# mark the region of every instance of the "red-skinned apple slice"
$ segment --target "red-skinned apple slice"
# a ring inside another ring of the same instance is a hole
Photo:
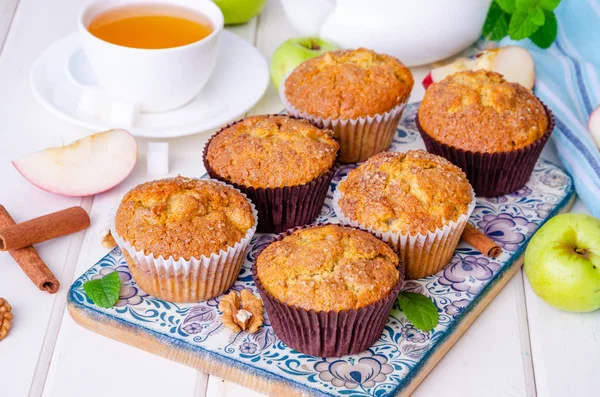
[[[508,46],[482,52],[472,59],[468,58],[459,58],[449,64],[433,69],[425,78],[422,84],[426,88],[433,82],[438,82],[442,80],[447,76],[460,71],[484,69],[496,72],[502,74],[506,80],[518,83],[531,90],[535,81],[535,65],[532,56],[526,49],[516,46]]]
[[[13,161],[12,163],[23,176],[34,185],[44,190],[57,194],[67,196],[84,196],[93,195],[108,190],[122,182],[132,171],[137,160],[137,144],[135,139],[128,131],[121,129],[115,129],[98,133],[81,139],[67,146],[50,148]]]
[[[600,149],[600,106],[598,106],[591,114],[589,118],[588,124],[588,128],[591,135],[598,149]]]

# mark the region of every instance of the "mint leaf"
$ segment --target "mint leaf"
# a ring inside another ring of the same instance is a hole
[[[483,35],[494,41],[502,39],[508,35],[508,24],[510,17],[510,15],[506,13],[501,9],[499,5],[494,2],[491,5],[487,15],[486,20],[483,27]]]
[[[539,28],[532,36],[530,36],[531,41],[541,48],[546,48],[550,47],[556,38],[557,34],[557,22],[555,14],[552,12],[546,12],[544,25]]]
[[[521,10],[526,11],[533,8],[537,7],[539,0],[515,0],[515,6],[516,10]]]
[[[438,311],[434,302],[426,296],[421,294],[410,292],[401,292],[398,297],[398,303],[401,309],[408,319],[413,323],[416,328],[427,332],[432,330],[438,323]]]
[[[494,2],[499,5],[501,9],[510,14],[514,13],[516,10],[516,0],[497,0]]]
[[[492,40],[499,40],[503,38],[508,34],[513,40],[521,40],[526,38],[530,38],[537,45],[543,48],[548,48],[556,38],[557,27],[556,18],[552,11],[558,6],[561,0],[495,0],[490,6],[483,28],[483,32],[484,36]]]
[[[542,11],[542,20],[540,25],[539,20],[539,15],[534,15],[537,13],[530,13],[526,11],[516,11],[512,16],[509,25],[509,34],[512,39],[516,40],[520,40],[528,37],[532,35],[540,26],[544,24],[544,15]]]
[[[545,22],[545,15],[543,10],[541,7],[537,7],[531,10],[530,11],[530,18],[532,21],[534,23],[538,26],[542,26]]]
[[[540,7],[547,11],[552,11],[560,4],[561,0],[540,0],[539,3]]]
[[[116,303],[119,298],[119,295],[121,283],[120,278],[117,271],[114,271],[99,279],[87,281],[83,286],[84,290],[90,299],[97,305],[104,308],[110,308]]]

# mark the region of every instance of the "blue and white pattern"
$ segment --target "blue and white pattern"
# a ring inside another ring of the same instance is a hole
[[[88,312],[90,318],[109,318],[128,325],[138,332],[160,337],[192,351],[274,381],[283,382],[311,395],[332,396],[391,396],[402,390],[412,376],[421,369],[425,361],[453,331],[466,313],[473,309],[481,296],[487,293],[487,288],[513,265],[514,260],[522,253],[526,242],[544,221],[565,206],[574,193],[571,179],[554,164],[540,160],[528,185],[516,193],[493,199],[479,199],[470,221],[495,238],[503,247],[504,253],[496,259],[487,258],[464,243],[460,244],[448,267],[437,274],[423,279],[406,282],[403,289],[426,294],[433,299],[438,308],[440,317],[439,325],[430,332],[423,332],[415,328],[397,307],[393,309],[381,338],[369,350],[357,355],[326,359],[306,355],[290,349],[277,338],[265,316],[265,325],[255,334],[235,333],[223,326],[219,319],[218,298],[196,304],[177,304],[156,299],[140,291],[130,276],[126,263],[117,247],[73,283],[69,295],[69,304]],[[123,285],[119,302],[115,307],[107,309],[96,307],[86,296],[82,286],[86,281],[115,270],[120,272]],[[406,110],[397,135],[390,150],[401,151],[424,147],[415,126],[416,105],[409,105]],[[251,267],[255,257],[272,239],[272,235],[258,235],[254,238],[239,277],[233,288],[237,290],[248,289],[257,294],[251,275]],[[330,193],[317,222],[337,222],[330,204],[333,190],[339,181],[354,166],[343,166],[332,182]]]
[[[577,193],[593,216],[600,217],[600,152],[594,143],[588,129],[589,114],[600,104],[600,56],[598,34],[600,23],[600,0],[569,0],[561,3],[556,10],[558,25],[558,37],[552,46],[546,50],[540,49],[528,40],[516,42],[507,39],[502,41],[501,45],[510,44],[523,46],[530,51],[535,61],[536,69],[535,93],[546,103],[556,116],[556,127],[551,139],[556,146],[559,157],[566,170],[573,176]]]

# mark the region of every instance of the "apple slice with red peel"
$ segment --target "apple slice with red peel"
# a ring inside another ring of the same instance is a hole
[[[128,131],[121,129],[114,129],[108,131],[97,133],[79,140],[67,146],[51,148],[35,153],[12,162],[22,176],[34,185],[44,190],[57,194],[67,196],[87,196],[103,192],[121,183],[132,172],[137,160],[137,144],[135,139]]]
[[[531,90],[535,81],[535,65],[532,56],[526,49],[516,46],[506,46],[500,48],[484,51],[479,54],[474,58],[459,58],[449,64],[433,69],[428,76],[425,77],[422,84],[426,88],[433,82],[439,82],[449,75],[453,74],[460,71],[485,69],[502,74],[507,81],[518,83]]]
[[[432,73],[430,71],[425,77],[422,82],[423,87],[426,89],[434,82],[432,77]]]
[[[588,123],[588,128],[591,135],[598,149],[600,150],[600,106],[598,106],[590,115]]]

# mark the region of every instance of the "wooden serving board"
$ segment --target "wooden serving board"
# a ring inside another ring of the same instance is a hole
[[[409,396],[412,392],[522,265],[526,244],[536,230],[551,217],[570,208],[575,197],[572,179],[558,167],[540,159],[528,184],[518,191],[505,196],[478,200],[470,222],[496,240],[503,247],[503,253],[496,259],[487,258],[464,243],[460,244],[447,268],[433,276],[405,283],[404,289],[424,293],[433,299],[438,308],[440,319],[438,326],[430,332],[421,332],[412,325],[397,307],[393,309],[381,338],[368,350],[360,354],[327,359],[305,355],[289,348],[276,337],[266,315],[264,326],[253,336],[245,332],[234,333],[220,323],[218,307],[219,298],[195,304],[178,304],[157,299],[147,295],[137,287],[118,248],[114,249],[74,282],[68,294],[68,309],[75,321],[92,331],[273,396],[311,395],[320,396]],[[93,304],[85,295],[83,284],[88,281],[117,270],[122,281],[121,297],[114,308],[104,309]],[[424,146],[414,124],[417,106],[413,104],[407,107],[390,151],[403,151]],[[272,240],[272,234],[255,235],[239,277],[233,288],[239,290],[246,288],[257,294],[251,275],[251,266],[257,252]],[[336,185],[354,166],[343,166],[333,179],[329,195],[317,222],[337,222],[330,201]]]

